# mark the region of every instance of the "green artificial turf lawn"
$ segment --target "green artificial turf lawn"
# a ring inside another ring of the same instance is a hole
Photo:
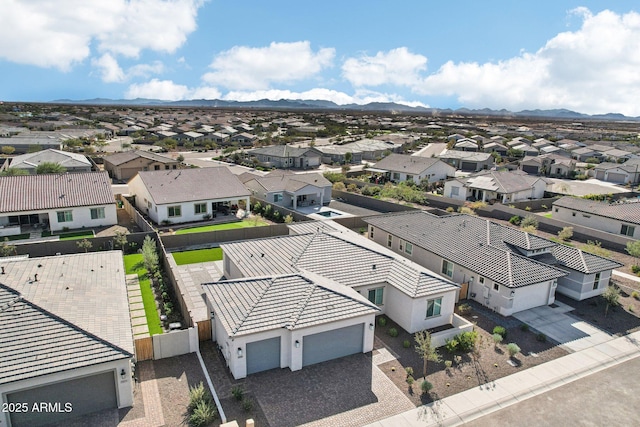
[[[192,264],[195,263],[223,260],[222,249],[220,248],[212,248],[210,249],[206,249],[187,251],[180,252],[176,252],[172,253],[174,259],[178,265]]]
[[[198,233],[203,232],[234,229],[251,227],[258,226],[265,226],[269,224],[262,220],[256,221],[252,219],[246,219],[242,221],[219,224],[210,225],[198,227],[187,228],[181,229],[176,231],[175,234],[179,234]]]
[[[138,276],[148,327],[151,335],[162,334],[163,330],[161,326],[161,322],[157,311],[154,294],[153,290],[151,286],[151,282],[147,277],[147,270],[143,267],[135,269],[136,266],[142,263],[143,259],[142,254],[133,254],[129,255],[125,255],[124,258],[125,268],[126,274],[137,274]]]

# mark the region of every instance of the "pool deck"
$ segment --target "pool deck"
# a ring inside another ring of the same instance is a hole
[[[301,207],[296,210],[312,219],[321,220],[330,220],[336,218],[352,217],[354,215],[332,208],[325,206],[311,206],[307,207]],[[326,216],[321,214],[321,212],[332,212],[338,214],[336,215]]]

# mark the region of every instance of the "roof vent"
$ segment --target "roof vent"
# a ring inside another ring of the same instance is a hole
[[[376,264],[373,264],[372,267],[373,270],[377,269],[376,268]]]
[[[264,253],[261,253],[261,258],[265,257],[264,256]]]

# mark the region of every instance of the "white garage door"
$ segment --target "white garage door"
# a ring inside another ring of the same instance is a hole
[[[625,174],[617,173],[611,173],[607,174],[607,180],[608,182],[617,183],[624,183],[626,179],[626,175]]]
[[[353,354],[363,352],[364,323],[315,334],[309,335],[303,337],[303,366],[307,366],[313,364],[342,357]]]

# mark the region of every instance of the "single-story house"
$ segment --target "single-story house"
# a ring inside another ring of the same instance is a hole
[[[99,411],[133,406],[133,387],[132,368],[134,345],[122,255],[120,251],[97,252],[16,260],[0,260],[2,271],[0,278],[0,388],[0,401],[4,405],[20,405],[18,410],[0,411],[0,425],[16,427],[48,425],[52,423],[66,424],[74,418]]]
[[[2,170],[9,167],[28,171],[31,174],[35,174],[38,166],[43,163],[55,163],[65,168],[67,172],[91,172],[95,165],[85,156],[81,154],[52,149],[49,149],[16,156],[11,159],[10,164],[4,163]]]
[[[538,156],[527,156],[519,162],[519,169],[529,174],[536,175],[540,175],[558,177],[568,177],[575,169],[576,161],[570,157],[554,154],[545,154]]]
[[[618,163],[604,162],[595,166],[592,170],[593,176],[598,179],[609,182],[621,184],[628,184],[626,183],[636,184],[640,182],[640,158],[632,158],[623,163]]]
[[[457,140],[454,145],[453,149],[456,150],[461,151],[474,152],[478,151],[479,147],[479,143],[475,140],[470,138],[463,138]]]
[[[578,300],[601,294],[608,285],[612,270],[621,264],[525,232],[474,216],[457,214],[440,217],[421,211],[406,212],[367,217],[369,238],[382,245],[386,244],[394,251],[429,269],[438,271],[455,282],[468,285],[467,296],[505,316],[528,309],[554,303],[556,290]],[[411,251],[407,252],[407,244],[411,244]]]
[[[508,203],[517,201],[542,198],[547,187],[548,183],[544,178],[531,176],[521,171],[484,171],[467,177],[453,179],[445,182],[444,189],[444,195],[458,200],[496,201],[500,203]]]
[[[327,145],[323,146],[319,146],[313,147],[321,153],[321,161],[325,164],[360,164],[363,159],[363,155],[362,151],[354,150],[354,148],[341,145]]]
[[[613,203],[596,201],[582,198],[566,196],[557,200],[553,203],[552,218],[606,232],[625,236],[636,239],[640,239],[640,203],[635,200],[631,201],[620,201]]]
[[[281,168],[286,168],[305,169],[318,167],[321,163],[322,153],[312,147],[295,147],[288,145],[278,145],[258,148],[246,151],[250,157],[253,156],[261,163],[266,166]]]
[[[579,161],[585,161],[591,158],[601,159],[603,157],[602,152],[594,150],[590,147],[581,147],[571,151],[571,156],[575,159]]]
[[[61,150],[63,145],[62,137],[58,136],[48,135],[50,136],[40,135],[36,133],[27,132],[8,138],[0,138],[0,148],[7,146],[13,147],[15,150],[14,154],[20,154],[27,153],[31,151],[37,151],[51,149]]]
[[[342,145],[345,149],[350,150],[354,153],[358,152],[362,153],[362,159],[364,160],[377,161],[389,154],[398,152],[402,150],[404,144],[401,142],[395,142],[389,139],[382,140],[365,138],[360,140],[347,143]]]
[[[204,168],[140,172],[128,182],[130,194],[135,196],[135,206],[157,224],[199,221],[219,215],[227,215],[235,210],[248,207],[250,192],[234,174],[225,167]]]
[[[118,180],[128,180],[134,177],[138,172],[145,171],[179,169],[182,163],[175,159],[148,151],[136,150],[112,154],[104,157],[104,170],[108,172],[111,177]]]
[[[498,154],[503,157],[506,157],[508,153],[508,148],[504,145],[496,141],[485,144],[483,147],[483,151],[487,153],[492,153],[494,152]]]
[[[374,315],[385,314],[411,333],[450,324],[468,331],[472,326],[460,321],[453,311],[459,288],[448,280],[392,253],[352,231],[339,227],[333,230],[323,226],[322,231],[222,244],[224,276],[227,280],[203,286],[213,318],[213,338],[221,347],[235,378],[241,378],[251,373],[267,369],[288,367],[293,371],[311,364],[369,350],[373,348]],[[440,337],[439,345],[444,345],[444,338]],[[266,359],[262,363],[255,358]]]
[[[243,132],[235,134],[230,138],[231,142],[236,142],[243,146],[252,146],[255,140],[256,142],[257,138],[258,137],[254,135],[249,133]]]
[[[252,193],[256,197],[267,201],[276,205],[296,210],[298,207],[329,204],[331,197],[332,184],[321,173],[306,173],[296,174],[291,172],[277,171],[273,171],[264,176],[257,176],[253,179],[243,180],[245,185]]]
[[[19,234],[21,225],[35,225],[47,227],[52,231],[59,231],[63,229],[91,228],[117,224],[116,203],[111,188],[111,181],[106,172],[88,172],[86,173],[75,173],[9,176],[0,177],[0,221],[1,231],[7,231],[2,235]],[[16,229],[14,233],[6,230]]]
[[[438,156],[439,159],[451,165],[457,170],[477,172],[481,170],[491,169],[494,165],[495,161],[491,153],[465,151],[451,150],[447,150]]]
[[[396,154],[389,155],[378,162],[367,170],[377,173],[384,173],[387,180],[394,182],[399,182],[412,181],[419,184],[423,179],[427,179],[431,183],[444,180],[455,175],[455,168],[439,159],[434,157],[425,157]]]

